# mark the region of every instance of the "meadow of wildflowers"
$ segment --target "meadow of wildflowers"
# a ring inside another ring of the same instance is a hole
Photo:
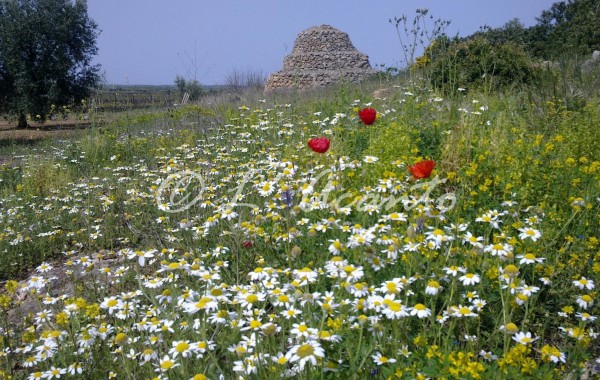
[[[421,379],[563,378],[600,358],[597,291],[600,269],[600,127],[600,113],[596,105],[569,112],[556,103],[539,109],[519,98],[459,93],[450,100],[413,85],[396,88],[387,99],[372,99],[357,87],[328,99],[290,103],[269,99],[210,112],[194,106],[170,114],[142,115],[84,137],[14,158],[19,165],[4,164],[0,170],[0,279],[4,284],[0,297],[0,370],[4,377],[31,379],[77,378],[92,379],[344,378]]]

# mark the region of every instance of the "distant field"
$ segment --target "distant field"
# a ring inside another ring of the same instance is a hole
[[[171,107],[182,102],[182,97],[175,85],[105,85],[91,97],[91,103],[96,112],[108,112],[121,111],[133,109],[138,109],[164,107]],[[209,92],[219,91],[225,86],[203,86],[204,91]]]
[[[30,121],[30,129],[25,133],[16,133],[12,131],[9,136],[7,132],[13,130],[16,122],[7,115],[0,115],[0,140],[9,138],[20,139],[39,139],[45,132],[61,130],[70,130],[88,126],[92,121],[96,124],[102,124],[107,120],[111,120],[120,112],[138,110],[157,110],[171,108],[181,105],[183,97],[174,85],[105,85],[91,96],[83,107],[71,107],[65,115],[57,114],[43,122]],[[208,94],[215,94],[226,89],[226,86],[212,85],[203,87],[204,92]]]

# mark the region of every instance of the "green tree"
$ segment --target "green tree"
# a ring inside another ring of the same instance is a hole
[[[467,39],[471,39],[477,37],[482,37],[488,40],[491,44],[496,45],[504,44],[510,42],[524,46],[528,41],[528,31],[517,17],[505,23],[502,27],[496,28],[492,28],[486,25],[480,28],[481,30],[468,37]]]
[[[565,55],[569,56],[576,55],[587,55],[600,48],[600,10],[600,0],[570,0],[554,3],[549,10],[543,11],[536,25],[529,29],[530,36],[528,49],[535,56],[547,59],[555,59]]]
[[[98,34],[97,25],[88,15],[86,0],[0,0],[0,113],[9,114],[18,117],[18,128],[27,127],[27,115],[33,115],[41,121],[46,119],[53,105],[57,107],[78,103],[89,96],[91,89],[99,83],[99,65],[92,65],[92,59],[97,54],[96,39]]]

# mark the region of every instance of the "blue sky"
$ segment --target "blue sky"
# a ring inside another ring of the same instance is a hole
[[[281,69],[284,57],[291,52],[297,34],[311,26],[329,24],[347,33],[356,48],[369,56],[371,65],[398,65],[403,58],[395,28],[387,20],[404,14],[412,18],[417,8],[427,8],[432,16],[452,21],[446,32],[450,35],[468,36],[484,25],[499,27],[515,17],[527,26],[534,25],[542,11],[549,8],[555,1],[543,0],[435,0],[428,1],[402,0],[369,1],[305,0],[88,0],[88,10],[91,18],[96,21],[101,31],[98,40],[99,53],[94,61],[101,64],[108,84],[173,84],[176,75],[197,79],[203,84],[220,84],[231,71],[261,70],[267,74]]]

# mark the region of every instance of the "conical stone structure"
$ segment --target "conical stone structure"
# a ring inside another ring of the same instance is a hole
[[[377,72],[371,66],[367,55],[360,53],[352,44],[347,33],[341,31],[328,25],[322,25],[309,28],[298,34],[292,52],[284,58],[283,69],[270,75],[266,83],[266,91],[282,88],[302,89],[321,86],[327,86],[341,81],[358,82]]]

